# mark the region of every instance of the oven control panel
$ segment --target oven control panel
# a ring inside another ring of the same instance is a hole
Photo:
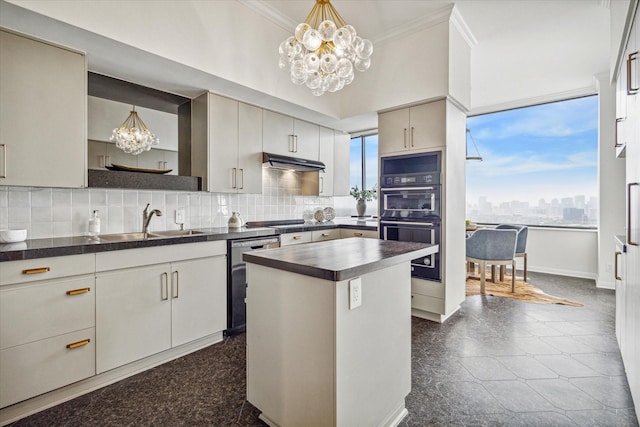
[[[396,187],[419,187],[432,184],[440,184],[440,173],[435,172],[433,173],[410,174],[392,175],[384,175],[381,179],[381,186],[385,188]]]

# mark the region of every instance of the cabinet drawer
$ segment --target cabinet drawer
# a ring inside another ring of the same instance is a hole
[[[436,298],[415,293],[412,292],[412,303],[411,305],[412,309],[416,309],[421,310],[428,312],[442,314],[446,311],[444,309],[445,304],[444,299]]]
[[[226,240],[221,240],[217,241],[190,243],[133,249],[104,252],[100,252],[96,254],[96,270],[97,272],[164,263],[222,255],[226,255],[227,251],[227,245]]]
[[[443,283],[416,279],[412,278],[411,283],[411,287],[412,293],[416,294],[415,293],[436,298],[445,299],[445,287]]]
[[[317,241],[332,240],[341,238],[340,229],[327,229],[325,230],[318,230],[312,231],[312,241],[316,242]]]
[[[95,326],[95,277],[91,275],[76,278],[42,282],[31,285],[26,285],[0,290],[0,349],[11,347],[78,330]]]
[[[371,238],[378,239],[378,234],[377,230],[352,229],[340,229],[341,238],[360,237],[367,238]]]
[[[293,245],[298,244],[312,242],[312,234],[311,230],[306,232],[294,233],[288,233],[280,235],[280,242],[281,246]]]
[[[29,398],[95,375],[95,328],[90,328],[11,348],[0,350],[0,407],[4,407]]]
[[[51,279],[68,276],[74,276],[86,274],[93,274],[95,270],[95,254],[83,254],[79,255],[75,255],[14,261],[0,263],[0,285],[5,285],[15,283],[24,283],[47,279]]]

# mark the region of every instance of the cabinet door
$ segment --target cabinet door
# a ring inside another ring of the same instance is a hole
[[[263,126],[262,109],[249,105],[243,103],[239,103],[238,112],[239,116],[238,159],[238,167],[239,179],[238,191],[242,193],[247,193],[258,194],[262,193],[262,155],[263,137],[262,132]]]
[[[280,234],[280,242],[281,246],[295,245],[297,244],[308,243],[312,241],[312,231],[305,231],[307,232],[292,233]]]
[[[408,145],[411,150],[415,150],[439,147],[446,145],[446,101],[443,100],[410,108],[410,125],[409,130]]]
[[[294,133],[295,137],[294,144],[294,152],[293,156],[305,159],[315,160],[319,160],[319,143],[320,133],[319,126],[311,123],[299,120],[294,120]]]
[[[333,196],[348,196],[350,189],[350,135],[339,131],[335,131],[334,136],[334,150],[333,173]]]
[[[263,110],[263,147],[265,152],[290,156],[294,156],[294,146],[293,139],[294,131],[293,118],[267,110]]]
[[[209,99],[209,148],[208,191],[217,192],[236,192],[238,188],[238,112],[238,101],[210,94]]]
[[[379,114],[379,154],[383,154],[409,150],[409,108]]]
[[[145,267],[119,270],[96,274],[96,336],[97,344],[96,365],[97,373],[101,373],[136,360],[158,353],[171,347],[171,313],[169,264],[161,264]]]
[[[0,31],[0,185],[63,187],[86,187],[87,166],[86,112],[87,98],[87,75],[85,57],[79,53],[4,31]]]
[[[326,167],[325,172],[319,172],[319,196],[334,196],[334,176],[336,172],[334,164],[334,131],[331,129],[320,127],[319,160],[324,163]]]
[[[171,299],[172,303],[172,346],[180,345],[214,333],[223,331],[226,327],[226,256],[218,256],[172,263]]]

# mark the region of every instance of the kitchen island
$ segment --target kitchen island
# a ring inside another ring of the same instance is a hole
[[[244,253],[247,265],[247,399],[262,412],[260,416],[270,426],[395,426],[407,415],[404,401],[411,388],[411,293],[410,260],[437,252],[438,245],[350,238]]]

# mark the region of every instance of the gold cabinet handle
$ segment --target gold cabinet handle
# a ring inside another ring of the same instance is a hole
[[[90,292],[90,288],[88,287],[84,288],[77,289],[71,290],[70,290],[65,293],[70,296],[71,296],[83,294]]]
[[[299,235],[298,235],[297,236],[293,236],[293,240],[299,240],[303,237]]]
[[[232,188],[235,189],[237,188],[237,168],[232,168]]]
[[[89,344],[90,343],[90,339],[86,339],[80,341],[68,344],[66,346],[67,349],[73,349],[81,347]]]
[[[39,268],[27,269],[22,271],[22,274],[28,275],[45,273],[50,271],[50,267],[41,267],[43,268]]]
[[[414,128],[412,125],[411,130],[410,138],[411,146],[412,147],[414,147]]]
[[[407,148],[407,128],[404,128],[403,144],[404,148]]]
[[[633,87],[632,76],[636,73],[633,73],[633,69],[632,64],[638,60],[638,51],[628,54],[627,65],[627,95],[634,95],[640,91],[640,87]]]
[[[614,267],[614,274],[615,280],[622,280],[622,278],[619,274],[618,265],[619,256],[623,255],[622,254],[621,252],[617,251],[615,252]]]
[[[322,237],[326,237],[330,236],[330,233],[322,233],[321,235]]]
[[[362,237],[363,235],[363,233],[361,232],[354,232],[354,236],[357,237]]]
[[[242,168],[239,169],[240,173],[241,183],[239,187],[239,189],[244,189],[244,169]]]

